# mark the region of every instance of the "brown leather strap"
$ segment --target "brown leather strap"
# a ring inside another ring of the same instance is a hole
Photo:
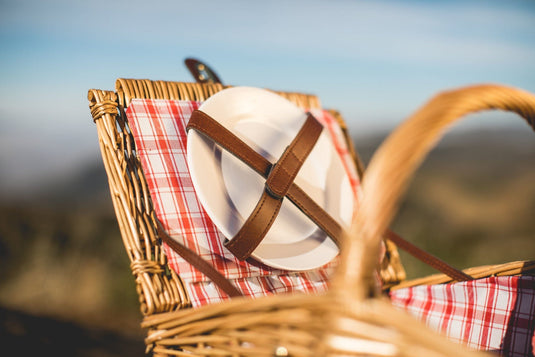
[[[452,278],[457,281],[464,281],[473,280],[473,277],[451,266],[445,262],[407,241],[392,231],[388,230],[385,235],[385,236],[399,247],[423,262]]]
[[[193,112],[187,127],[187,131],[193,129],[219,145],[224,149],[245,163],[263,177],[267,179],[272,168],[272,164],[260,154],[255,151],[235,135],[204,112],[197,110]],[[319,227],[340,247],[343,235],[343,230],[336,220],[333,218],[298,186],[293,182],[289,188],[286,197],[314,222]]]
[[[267,178],[271,169],[271,163],[262,156],[253,150],[239,138],[205,113],[197,110],[193,113],[187,126],[187,130],[194,129],[237,157],[262,176]],[[342,241],[343,230],[340,225],[326,212],[309,197],[303,190],[293,183],[288,190],[287,197],[332,239],[339,248]],[[469,280],[473,279],[461,271],[451,266],[417,247],[389,230],[386,236],[402,249],[406,250],[416,258],[433,267],[439,271],[459,281]]]
[[[286,149],[272,169],[269,174],[265,184],[265,189],[260,199],[255,208],[237,234],[231,240],[226,242],[225,245],[238,259],[243,260],[247,259],[261,242],[271,227],[279,212],[284,198],[303,164],[317,141],[324,127],[310,114],[301,129],[291,143]]]
[[[206,276],[223,291],[230,297],[244,296],[229,280],[228,280],[217,270],[211,265],[194,252],[171,237],[169,235],[163,227],[162,223],[156,218],[158,236],[168,245],[184,259],[199,271]]]

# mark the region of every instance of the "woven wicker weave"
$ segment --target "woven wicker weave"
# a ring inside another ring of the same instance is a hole
[[[225,87],[218,84],[204,84],[118,79],[115,91],[89,90],[91,113],[96,123],[103,159],[108,176],[111,194],[125,247],[136,279],[142,312],[145,317],[142,326],[148,329],[147,348],[158,356],[242,356],[313,356],[336,355],[411,356],[415,355],[438,356],[467,356],[475,354],[431,331],[403,312],[394,309],[378,290],[375,277],[376,264],[381,236],[390,223],[398,201],[411,175],[446,125],[465,114],[485,109],[502,109],[517,112],[533,124],[535,119],[535,97],[518,90],[494,86],[482,86],[442,94],[438,96],[393,134],[374,157],[366,172],[363,200],[350,234],[343,247],[340,264],[329,291],[321,295],[280,295],[257,299],[237,298],[226,302],[193,309],[179,277],[167,267],[160,241],[157,236],[151,200],[124,113],[132,98],[149,98],[203,100]],[[381,279],[388,285],[396,285],[405,277],[396,248],[389,243],[388,259],[381,271]],[[279,93],[300,106],[311,108],[319,106],[317,97],[293,93]]]

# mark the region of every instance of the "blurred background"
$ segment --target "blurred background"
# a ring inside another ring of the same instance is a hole
[[[112,208],[95,130],[85,97],[89,88],[113,89],[116,77],[192,81],[183,61],[187,57],[199,58],[213,68],[225,83],[317,94],[325,107],[338,109],[345,117],[362,159],[366,163],[388,133],[438,91],[476,83],[500,83],[535,92],[535,3],[531,1],[483,1],[471,0],[439,2],[409,1],[202,1],[74,1],[0,0],[0,307],[0,344],[20,356],[35,353],[77,356],[143,356],[144,349],[135,287]],[[506,113],[475,114],[448,132],[416,175],[392,228],[408,239],[459,268],[535,258],[535,135],[521,119]],[[401,253],[409,277],[425,276],[433,271]]]

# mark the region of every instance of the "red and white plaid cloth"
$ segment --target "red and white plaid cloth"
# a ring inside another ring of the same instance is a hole
[[[409,312],[432,328],[446,334],[448,338],[456,342],[463,343],[474,349],[495,351],[505,356],[533,356],[535,339],[534,331],[535,327],[535,276],[529,276],[513,277],[503,276],[457,283],[425,286],[418,286],[391,291],[391,300],[394,305]]]
[[[224,247],[222,234],[213,223],[198,200],[189,172],[186,156],[186,126],[192,112],[200,106],[200,102],[186,101],[133,99],[126,111],[127,115],[150,192],[156,214],[172,237],[191,249],[215,267],[227,278],[234,281],[235,285],[246,295],[256,297],[276,293],[300,291],[308,293],[322,292],[326,289],[334,264],[330,264],[315,270],[303,272],[288,272],[239,261]],[[215,285],[167,246],[165,247],[170,267],[177,272],[184,281],[193,305],[198,306],[223,300],[227,297]],[[354,163],[348,150],[341,130],[337,122],[326,110],[311,110],[312,114],[327,128],[335,146],[345,165],[355,197],[358,193],[359,181]]]
[[[198,201],[189,173],[186,158],[186,125],[193,110],[199,108],[200,102],[160,100],[144,100],[134,99],[126,111],[157,215],[172,236],[208,261],[236,285],[244,294],[256,297],[276,293],[298,291],[312,293],[324,291],[327,287],[333,264],[312,271],[292,273],[239,261],[223,247],[221,235]],[[390,294],[393,305],[406,310],[425,322],[432,328],[442,331],[453,340],[481,350],[493,350],[508,356],[529,356],[533,354],[535,315],[535,278],[527,276],[490,278],[453,284],[414,287],[396,290]],[[226,299],[216,286],[166,246],[166,252],[171,267],[182,277],[194,307]],[[337,149],[345,164],[356,197],[359,190],[359,179],[337,122],[325,111],[317,110],[312,113],[329,131]],[[208,243],[209,249],[203,249]]]

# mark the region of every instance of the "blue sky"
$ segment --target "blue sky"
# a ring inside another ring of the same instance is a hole
[[[22,189],[36,180],[53,179],[57,173],[65,174],[99,158],[96,131],[89,114],[86,97],[88,88],[113,89],[116,77],[191,80],[183,62],[185,57],[197,57],[213,67],[225,83],[313,93],[320,97],[324,106],[341,110],[356,137],[381,129],[390,130],[431,96],[440,90],[475,83],[502,83],[535,92],[535,1],[355,1],[345,0],[323,1],[118,1],[108,0],[76,1],[0,0],[0,178],[3,188]]]

